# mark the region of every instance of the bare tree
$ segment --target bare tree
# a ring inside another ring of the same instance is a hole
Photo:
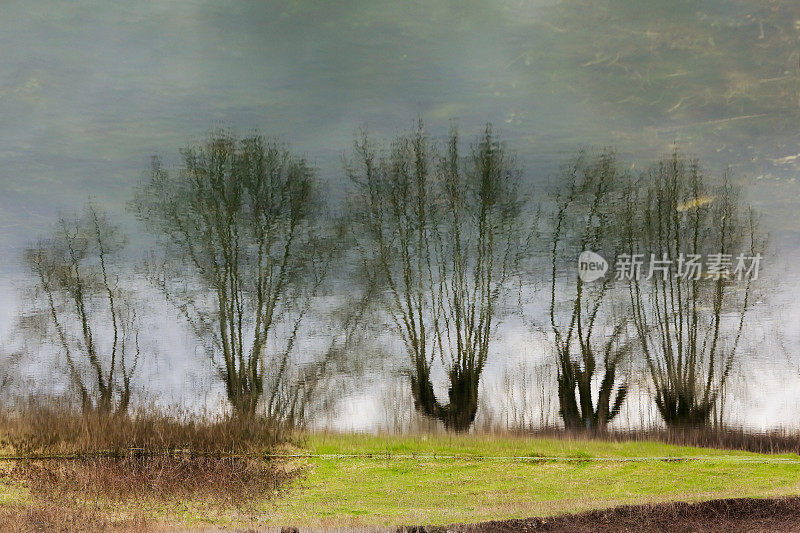
[[[303,392],[292,359],[298,334],[326,277],[333,255],[333,232],[323,230],[319,192],[313,168],[278,142],[268,141],[258,135],[240,139],[221,131],[212,135],[205,144],[183,150],[183,168],[169,173],[155,157],[149,174],[139,189],[133,207],[141,221],[164,239],[166,254],[158,269],[151,266],[150,277],[187,320],[217,368],[231,406],[238,415],[253,416],[260,402],[268,416],[295,419]]]
[[[126,240],[119,228],[108,222],[107,217],[90,203],[82,217],[75,219],[62,218],[52,235],[26,250],[24,261],[35,278],[35,295],[33,307],[25,318],[25,324],[37,323],[44,326],[41,339],[59,349],[65,358],[72,382],[79,393],[83,411],[126,412],[131,398],[131,380],[139,360],[140,352],[136,311],[131,294],[122,284],[123,268],[118,259]]]
[[[615,222],[627,178],[620,170],[614,153],[604,152],[593,159],[582,153],[570,164],[561,176],[562,183],[555,199],[555,211],[549,231],[551,236],[550,321],[558,372],[558,393],[560,414],[567,428],[604,428],[619,412],[628,390],[627,383],[618,376],[619,365],[631,349],[632,343],[627,334],[626,318],[609,294],[613,287],[613,276],[607,275],[588,284],[578,274],[577,266],[578,256],[584,251],[593,251],[606,258],[613,258],[619,245]]]
[[[379,153],[365,136],[356,144],[354,160],[347,169],[355,188],[351,206],[362,271],[381,297],[380,308],[388,314],[395,333],[402,339],[409,357],[412,392],[416,409],[430,417],[442,421],[449,430],[464,431],[470,427],[477,411],[479,382],[489,354],[490,340],[499,315],[499,300],[506,280],[514,271],[522,251],[520,244],[523,204],[518,188],[519,173],[510,157],[488,127],[465,158],[459,152],[459,138],[452,130],[445,149],[439,152],[420,125],[414,133],[397,138],[388,150]],[[433,366],[438,359],[444,365],[449,383],[447,404],[436,398],[431,376]]]
[[[741,202],[739,189],[724,175],[720,180],[706,176],[696,161],[688,161],[675,153],[653,167],[630,189],[625,214],[628,255],[641,257],[666,269],[631,278],[629,288],[633,319],[654,389],[655,402],[662,418],[669,426],[706,425],[718,402],[735,359],[751,298],[753,275],[735,271],[743,266],[749,270],[765,245],[765,239],[759,234],[755,212]],[[707,269],[711,258],[716,258],[713,269]]]

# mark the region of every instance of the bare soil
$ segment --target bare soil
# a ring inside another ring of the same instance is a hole
[[[610,532],[723,532],[727,533],[752,532],[800,532],[800,497],[775,499],[725,499],[694,503],[677,502],[662,504],[635,506],[623,506],[611,509],[545,518],[535,518],[495,521],[473,524],[455,524],[444,527],[411,526],[399,529],[405,533],[442,533],[449,532],[472,533],[501,533],[535,531],[547,531],[571,533]]]

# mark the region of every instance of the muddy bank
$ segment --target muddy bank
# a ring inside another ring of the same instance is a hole
[[[405,533],[442,533],[449,532],[472,533],[503,533],[533,531],[547,531],[573,533],[589,533],[598,531],[617,532],[714,532],[724,531],[728,533],[749,532],[781,532],[800,531],[800,497],[774,499],[725,499],[694,503],[678,502],[654,505],[628,506],[546,518],[535,518],[485,522],[476,524],[455,524],[444,527],[413,526],[398,529]]]

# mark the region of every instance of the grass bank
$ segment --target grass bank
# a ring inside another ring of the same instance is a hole
[[[307,464],[305,473],[292,483],[292,488],[265,513],[270,524],[357,525],[441,524],[542,516],[618,505],[738,497],[767,497],[800,494],[800,457],[794,454],[772,455],[664,444],[659,442],[614,442],[576,438],[527,438],[519,436],[409,436],[405,437],[317,434],[303,438],[292,452],[318,455],[299,459]]]
[[[759,498],[800,494],[800,457],[794,454],[770,455],[641,441],[591,440],[575,436],[541,437],[482,435],[377,436],[340,434],[312,434],[293,437],[290,442],[273,448],[268,472],[282,472],[279,489],[261,482],[258,468],[244,463],[208,464],[201,471],[181,463],[158,464],[162,474],[131,473],[118,463],[101,469],[96,462],[84,473],[73,471],[81,466],[44,466],[17,468],[26,475],[5,475],[0,486],[0,521],[8,524],[47,512],[31,512],[45,504],[84,513],[89,508],[95,530],[100,519],[123,528],[230,526],[239,527],[296,525],[301,526],[387,526],[416,524],[437,525],[552,515],[620,505],[742,497]],[[194,493],[172,489],[175,480],[162,484],[159,492],[128,490],[129,485],[180,475],[184,472],[210,489]],[[212,481],[245,488],[234,501],[224,501],[225,487],[213,485]],[[86,491],[96,481],[115,490]],[[60,493],[42,482],[59,483]],[[134,462],[139,469],[152,463]],[[57,503],[46,492],[59,495]]]

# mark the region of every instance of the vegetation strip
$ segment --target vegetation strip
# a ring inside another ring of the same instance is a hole
[[[313,459],[356,459],[405,460],[497,461],[522,462],[611,462],[719,462],[800,464],[800,458],[776,457],[755,457],[728,455],[627,457],[576,457],[554,456],[490,456],[468,455],[410,454],[373,453],[355,454],[221,454],[175,452],[171,453],[147,453],[123,454],[99,452],[95,453],[35,455],[15,456],[0,456],[0,461],[25,461],[143,458],[174,457],[230,459],[296,459],[300,458]]]
[[[442,526],[578,512],[627,504],[660,504],[674,499],[689,500],[740,497],[780,497],[798,494],[800,457],[793,455],[760,455],[707,448],[681,446],[653,441],[617,441],[543,438],[491,434],[417,435],[302,434],[262,450],[232,448],[229,440],[222,451],[207,450],[184,435],[171,442],[184,442],[185,446],[112,448],[108,442],[98,453],[60,453],[68,444],[57,439],[51,449],[41,445],[39,457],[19,451],[0,457],[5,472],[2,496],[20,520],[32,513],[74,516],[76,521],[89,505],[98,520],[141,520],[151,524],[173,524],[190,529],[200,527],[238,527],[299,525],[322,528],[343,526],[394,527],[400,524],[425,524]]]
[[[752,463],[775,463],[800,464],[800,458],[768,457],[754,457],[727,455],[684,456],[671,457],[667,456],[657,457],[574,457],[552,456],[485,456],[463,455],[442,455],[430,454],[426,455],[410,454],[381,454],[377,453],[359,454],[300,454],[291,454],[268,455],[267,458],[275,459],[306,458],[333,459],[357,459],[361,458],[411,460],[461,460],[492,461],[569,462],[672,462],[693,461],[697,462],[710,461],[716,462],[725,461]]]

